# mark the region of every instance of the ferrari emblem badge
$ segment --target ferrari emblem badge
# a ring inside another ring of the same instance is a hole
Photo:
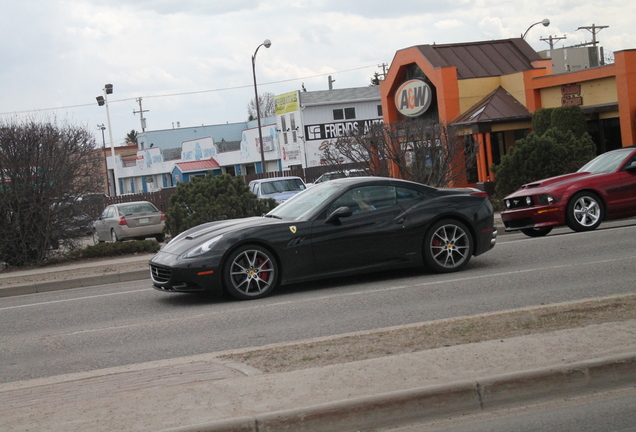
[[[292,233],[295,234],[297,230],[296,226],[290,226],[289,228]]]

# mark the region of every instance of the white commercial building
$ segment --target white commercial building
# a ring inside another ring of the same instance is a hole
[[[244,175],[262,173],[261,150],[259,141],[257,121],[143,132],[138,135],[138,148],[136,159],[124,161],[117,155],[115,160],[121,193],[154,192],[211,171],[216,174]],[[379,86],[309,92],[295,91],[276,96],[276,117],[262,119],[263,152],[267,173],[291,169],[317,167],[324,164],[321,153],[337,138],[352,132],[363,132],[373,123],[382,122],[382,113]],[[108,157],[108,168],[113,169],[112,157]],[[205,164],[190,163],[205,160]]]

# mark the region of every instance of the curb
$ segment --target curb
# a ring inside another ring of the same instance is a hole
[[[98,276],[91,276],[87,277],[56,281],[35,282],[30,284],[18,285],[0,288],[0,298],[21,295],[49,292],[75,288],[79,288],[107,284],[118,283],[150,279],[149,269],[118,273],[106,274]]]
[[[420,388],[296,409],[260,414],[253,417],[242,417],[211,422],[206,424],[167,429],[161,432],[330,432],[336,430],[342,432],[403,426],[456,414],[491,410],[545,398],[554,398],[587,393],[632,385],[636,385],[636,353],[584,361],[562,366],[538,369],[440,386]]]

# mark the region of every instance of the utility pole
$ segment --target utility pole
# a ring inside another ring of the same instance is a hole
[[[137,111],[133,110],[133,114],[141,113],[140,114],[140,119],[142,132],[145,132],[146,123],[146,119],[143,117],[143,113],[149,111],[147,110],[143,110],[142,107],[142,99],[141,97],[136,99],[139,104],[140,109]]]
[[[610,27],[608,26],[597,26],[593,23],[592,26],[585,26],[577,28],[577,30],[581,30],[582,29],[590,31],[592,34],[592,43],[591,43],[595,48],[598,42],[596,38],[596,34],[601,31],[601,30]]]
[[[382,73],[383,79],[383,80],[386,79],[387,71],[387,66],[389,66],[385,63],[381,63],[383,64],[379,64],[378,67],[381,67],[383,71]]]
[[[554,36],[550,36],[547,38],[540,38],[541,41],[544,41],[548,43],[550,47],[550,51],[554,49],[554,44],[560,40],[568,39],[567,38],[565,35],[561,37]]]

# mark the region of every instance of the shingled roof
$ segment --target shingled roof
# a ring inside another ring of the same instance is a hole
[[[420,45],[416,47],[429,62],[436,68],[455,66],[457,70],[458,79],[464,79],[505,75],[526,70],[533,69],[532,61],[543,60],[535,50],[522,38],[513,38],[511,39],[439,45]]]
[[[472,124],[495,121],[511,121],[531,118],[532,114],[528,109],[502,87],[500,86],[495,90],[452,122],[456,124]]]
[[[178,160],[181,159],[181,147],[176,147],[178,148],[174,148],[164,149],[162,150],[163,160],[166,161]]]
[[[350,88],[304,92],[300,92],[300,104],[306,106],[329,104],[358,102],[380,100],[380,90],[379,86],[369,86],[367,87]]]

